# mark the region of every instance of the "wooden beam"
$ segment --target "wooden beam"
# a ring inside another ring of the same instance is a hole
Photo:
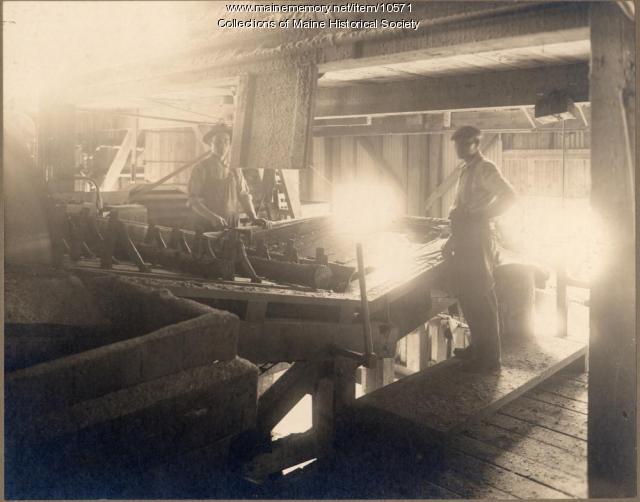
[[[247,158],[249,135],[249,130],[251,126],[251,117],[250,112],[253,106],[255,91],[255,79],[253,75],[245,73],[238,77],[238,85],[236,90],[233,129],[233,140],[230,153],[230,168],[240,168],[248,165]]]
[[[531,5],[523,6],[530,9],[525,12],[514,12],[510,14],[488,15],[480,22],[476,19],[451,23],[445,26],[429,26],[429,19],[422,23],[423,31],[413,36],[389,37],[378,40],[369,40],[327,47],[320,53],[319,70],[323,73],[341,70],[394,64],[440,57],[447,57],[513,48],[523,48],[563,42],[570,42],[589,39],[588,8],[576,2],[572,4],[540,5],[531,10]],[[473,16],[473,10],[484,8],[468,2],[460,5]]]
[[[363,385],[365,394],[370,393],[387,385],[393,383],[395,374],[394,359],[391,357],[378,359],[374,368],[363,368],[364,376],[364,380]]]
[[[406,193],[406,189],[401,179],[393,168],[381,154],[373,143],[370,138],[360,137],[358,141],[375,164],[387,177],[393,180],[396,186],[403,194]]]
[[[261,435],[268,435],[278,423],[300,400],[307,393],[311,392],[319,371],[319,364],[314,362],[296,362],[270,387],[259,397],[258,404],[257,429]]]
[[[625,103],[624,96],[635,94],[635,26],[612,1],[591,3],[591,31],[592,65],[590,74],[592,135],[591,140],[591,206],[606,226],[607,261],[591,283],[590,313],[588,410],[588,463],[589,497],[625,498],[637,496],[637,404],[636,400],[637,374],[636,297],[636,224],[637,198],[633,194],[634,184],[635,158],[628,155],[627,137],[635,138],[635,124],[624,119],[628,112],[632,118],[636,110],[633,98]]]
[[[124,139],[118,150],[100,187],[100,190],[105,191],[113,191],[117,189],[117,182],[129,156],[134,150],[133,150],[135,143],[135,136],[132,129],[128,129]]]
[[[238,355],[255,363],[323,359],[331,348],[336,347],[364,353],[362,327],[361,323],[339,323],[285,320],[267,320],[259,322],[249,322],[241,321],[240,325],[238,345]],[[382,357],[392,357],[395,353],[395,344],[399,334],[398,330],[385,323],[373,322],[372,327],[372,334],[374,345],[374,352]]]
[[[237,76],[246,72],[262,73],[295,67],[302,61],[319,63],[321,72],[422,60],[514,48],[523,48],[588,39],[588,17],[586,5],[582,2],[560,2],[556,5],[533,5],[524,2],[519,5],[478,7],[465,3],[458,10],[467,20],[446,16],[451,12],[436,12],[433,17],[426,13],[420,30],[414,34],[401,31],[396,35],[390,30],[380,30],[374,34],[361,33],[338,39],[321,34],[317,38],[248,51],[239,55],[236,46],[229,51],[220,51],[220,40],[209,46],[199,46],[148,61],[144,65],[130,64],[99,71],[70,83],[64,90],[82,104],[109,102],[114,107],[128,99],[155,96],[195,88],[206,90],[214,86],[233,87]],[[480,17],[478,12],[465,11],[484,10]],[[507,14],[506,10],[519,11]]]
[[[513,132],[541,133],[546,132],[559,132],[563,129],[561,124],[539,125],[532,131],[532,122],[526,119],[523,113],[526,107],[519,109],[490,110],[484,109],[451,112],[451,122],[449,126],[445,126],[440,113],[422,113],[377,117],[372,117],[369,125],[355,125],[314,127],[314,136],[319,137],[348,136],[421,135],[440,134],[453,131],[463,125],[474,124],[486,133]],[[582,119],[572,119],[565,122],[565,131],[586,131],[588,127]]]
[[[315,117],[338,117],[362,115],[383,115],[435,111],[533,106],[540,95],[558,88],[566,89],[575,102],[584,102],[589,100],[588,83],[588,63],[576,63],[568,65],[473,74],[429,79],[419,79],[381,84],[364,84],[345,87],[319,88],[315,113]]]

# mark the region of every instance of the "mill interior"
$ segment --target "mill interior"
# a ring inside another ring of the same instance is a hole
[[[632,2],[433,2],[410,3],[410,10],[385,15],[388,20],[417,22],[417,28],[237,29],[239,20],[321,20],[324,14],[231,14],[218,2],[174,3],[171,20],[191,36],[141,62],[112,64],[44,88],[35,114],[7,112],[4,123],[5,235],[5,494],[6,498],[420,498],[425,499],[634,497],[636,493],[635,188],[635,14]],[[473,236],[483,235],[485,221],[492,237],[489,296],[476,295],[481,283]],[[230,171],[223,188],[236,205],[222,216],[208,190],[222,185],[209,166]],[[479,356],[493,321],[499,334],[490,365]],[[463,203],[487,192],[496,214],[479,213]],[[374,21],[379,14],[354,11],[339,18]]]

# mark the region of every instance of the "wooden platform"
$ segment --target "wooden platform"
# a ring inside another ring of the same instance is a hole
[[[586,345],[571,340],[553,337],[538,339],[524,343],[503,343],[503,362],[501,370],[483,374],[460,371],[461,360],[451,359],[382,388],[356,401],[356,420],[366,427],[372,426],[384,434],[407,436],[410,441],[420,439],[426,443],[446,441],[452,434],[505,406],[571,363],[586,354]]]
[[[388,455],[373,444],[346,448],[336,452],[330,463],[321,468],[310,466],[291,473],[261,496],[267,497],[337,499],[345,498],[432,499],[560,499],[587,497],[587,447],[586,436],[587,374],[564,370],[482,420],[450,436],[447,448],[438,467],[427,466],[419,459],[428,455],[426,449],[417,455],[397,445],[395,455]]]

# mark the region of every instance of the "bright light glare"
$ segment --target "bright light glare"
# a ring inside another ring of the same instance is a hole
[[[163,54],[174,52],[188,46],[190,35],[188,19],[200,11],[199,2],[151,2],[141,1],[119,2],[57,2],[6,2],[3,6],[3,35],[4,105],[10,104],[18,109],[28,105],[35,106],[39,94],[46,88],[50,89],[56,84],[73,82],[76,77],[104,68],[115,67],[137,61],[143,64]]]
[[[338,231],[354,235],[362,235],[386,228],[396,218],[402,214],[402,207],[399,199],[390,186],[382,184],[360,183],[348,183],[337,186],[334,191],[333,200],[333,213]]]
[[[564,204],[560,198],[530,196],[524,198],[500,219],[500,226],[509,244],[530,260],[555,268],[560,267],[564,262],[569,276],[581,280],[590,281],[603,269],[606,245],[606,229],[600,217],[592,211],[588,199],[565,199]]]

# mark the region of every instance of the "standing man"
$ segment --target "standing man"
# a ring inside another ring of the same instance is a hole
[[[493,220],[507,210],[515,201],[515,191],[508,181],[504,178],[494,163],[485,158],[479,150],[481,131],[473,126],[464,126],[457,130],[452,137],[458,157],[465,162],[458,184],[455,201],[450,213],[452,235],[443,248],[443,254],[450,264],[452,285],[470,329],[471,342],[468,348],[455,350],[456,356],[465,360],[465,368],[471,371],[488,371],[499,369],[501,362],[500,340],[496,298],[494,290],[493,270],[496,263],[496,251]]]
[[[195,213],[195,227],[203,231],[210,231],[221,230],[228,227],[237,227],[239,222],[239,205],[254,223],[267,227],[268,221],[257,217],[248,186],[240,169],[228,168],[231,139],[231,129],[222,123],[214,127],[204,135],[203,142],[211,146],[211,154],[194,167],[188,185],[188,205]]]

